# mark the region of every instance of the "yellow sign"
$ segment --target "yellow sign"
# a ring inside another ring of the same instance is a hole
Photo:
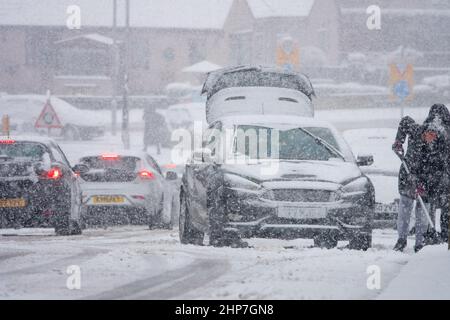
[[[277,65],[286,69],[290,71],[298,70],[300,63],[300,50],[298,46],[292,39],[288,38],[289,39],[283,39],[279,44],[277,50]]]
[[[403,71],[397,64],[392,64],[389,66],[390,72],[390,76],[389,85],[391,89],[391,98],[394,99],[398,98],[402,100],[413,100],[414,76],[414,70],[412,64],[407,64]]]

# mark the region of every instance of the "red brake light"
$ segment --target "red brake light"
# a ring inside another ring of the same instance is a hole
[[[149,171],[145,170],[143,170],[138,173],[138,174],[140,178],[144,179],[153,180],[155,178],[153,173]]]
[[[8,139],[6,140],[0,140],[0,144],[14,144],[15,142],[15,140]]]
[[[167,169],[176,169],[177,167],[177,165],[175,164],[168,164],[164,165],[164,168]]]
[[[62,175],[62,172],[60,168],[54,167],[45,173],[45,177],[48,179],[55,180],[59,179]]]
[[[104,160],[116,160],[120,157],[116,154],[104,154],[100,157]]]

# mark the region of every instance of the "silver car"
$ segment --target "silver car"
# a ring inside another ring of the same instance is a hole
[[[156,161],[146,153],[137,153],[128,152],[120,154],[112,153],[98,155],[86,156],[80,159],[80,163],[75,168],[81,177],[82,197],[82,215],[85,225],[144,224],[148,224],[151,229],[158,227],[168,227],[171,223],[170,219],[172,206],[173,198],[169,185],[177,182],[178,178],[176,172],[168,171],[165,175]]]

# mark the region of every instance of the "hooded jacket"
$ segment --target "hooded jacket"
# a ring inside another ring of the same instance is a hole
[[[408,147],[404,159],[411,172],[411,176],[407,174],[403,164],[400,169],[399,178],[399,193],[410,198],[415,198],[416,189],[419,184],[423,186],[425,190],[424,200],[428,201],[429,197],[434,198],[442,192],[440,185],[442,177],[447,173],[448,162],[446,153],[447,147],[446,130],[442,127],[437,127],[435,121],[427,122],[423,125],[419,125],[411,117],[406,117],[401,120],[398,130],[396,138],[397,143],[404,144],[408,137]]]

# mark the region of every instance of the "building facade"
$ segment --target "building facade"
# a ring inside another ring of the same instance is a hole
[[[295,48],[298,62],[294,67],[299,69],[309,64],[311,59],[320,56],[319,64],[334,65],[339,62],[339,44],[340,12],[335,0],[191,0],[131,0],[130,33],[125,31],[123,18],[116,19],[118,27],[114,33],[112,26],[112,0],[42,0],[31,4],[30,0],[5,0],[0,3],[0,73],[0,92],[15,93],[44,93],[48,89],[59,95],[78,95],[111,96],[119,80],[114,82],[116,59],[113,38],[119,43],[123,65],[125,42],[129,41],[128,60],[130,94],[145,95],[162,93],[169,82],[199,81],[199,77],[182,72],[184,68],[201,61],[206,60],[221,66],[245,64],[262,64],[273,65],[279,63],[277,53],[285,40],[289,39]],[[67,7],[74,4],[81,8],[81,30],[74,30],[67,27]],[[119,0],[118,16],[124,17],[123,0]],[[24,6],[27,1],[31,7]]]

